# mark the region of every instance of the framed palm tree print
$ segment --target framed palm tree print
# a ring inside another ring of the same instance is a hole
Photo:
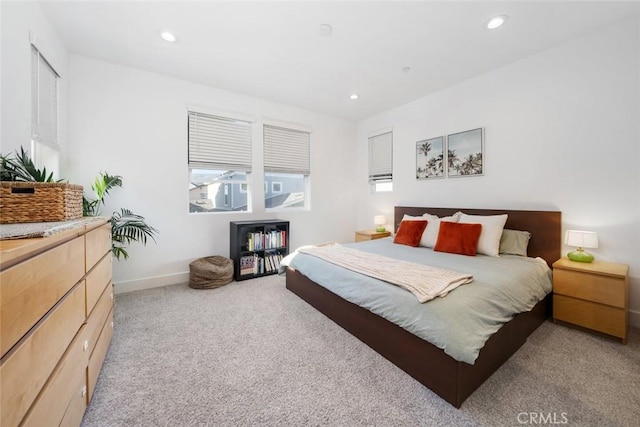
[[[484,174],[483,159],[484,161],[484,128],[479,128],[453,134],[447,136],[447,173],[449,177],[479,176]]]
[[[444,154],[445,140],[444,136],[433,138],[416,142],[416,178],[418,179],[445,178],[445,165]]]

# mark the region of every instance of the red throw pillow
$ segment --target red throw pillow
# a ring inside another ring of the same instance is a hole
[[[456,223],[443,221],[441,222],[436,244],[433,251],[445,252],[464,255],[475,256],[480,235],[482,228],[482,224],[472,223]]]
[[[427,220],[412,220],[410,221],[402,221],[394,238],[394,243],[417,247],[421,239],[423,233],[427,225]]]

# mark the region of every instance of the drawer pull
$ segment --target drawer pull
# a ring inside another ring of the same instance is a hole
[[[114,298],[114,294],[112,292],[110,295],[111,300],[115,299]]]
[[[86,396],[87,392],[87,387],[88,386],[84,385],[81,391],[81,396],[84,397]]]
[[[85,351],[89,348],[89,344],[88,340],[85,340],[83,344],[83,351]]]
[[[115,322],[111,321],[111,327],[114,328],[114,323]]]

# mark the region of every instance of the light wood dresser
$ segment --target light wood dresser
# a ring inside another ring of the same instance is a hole
[[[103,219],[92,218],[82,221],[71,229],[54,234],[50,237],[0,241],[0,408],[0,425],[4,427],[23,426],[79,426],[86,407],[92,396],[101,367],[111,340],[113,328],[113,305],[111,239],[110,224]]]
[[[573,324],[619,338],[623,344],[627,344],[628,332],[628,266],[623,264],[595,261],[591,263],[573,262],[565,257],[553,263],[553,320]]]

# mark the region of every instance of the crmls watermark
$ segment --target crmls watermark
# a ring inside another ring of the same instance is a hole
[[[517,423],[524,425],[555,425],[568,424],[568,414],[565,412],[520,412],[517,416]]]

